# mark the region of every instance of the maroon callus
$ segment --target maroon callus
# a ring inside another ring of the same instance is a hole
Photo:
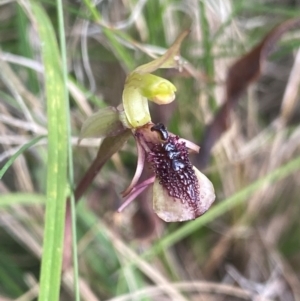
[[[184,203],[185,201],[190,206],[196,209],[200,200],[200,189],[196,175],[189,158],[188,150],[184,142],[180,142],[178,136],[170,136],[170,134],[165,143],[160,143],[154,144],[147,156],[147,160],[151,165],[160,183],[168,192],[169,196],[179,199]]]

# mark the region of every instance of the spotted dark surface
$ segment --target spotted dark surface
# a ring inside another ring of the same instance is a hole
[[[147,160],[151,165],[155,173],[159,180],[161,185],[167,189],[169,196],[181,199],[183,203],[187,202],[193,209],[197,210],[200,199],[200,189],[197,178],[193,169],[193,167],[189,159],[187,147],[186,147],[184,142],[179,142],[179,136],[169,136],[165,143],[160,143],[156,144],[151,148],[151,152],[147,155]]]

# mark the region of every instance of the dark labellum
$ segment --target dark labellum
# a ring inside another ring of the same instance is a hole
[[[147,161],[151,164],[156,176],[159,180],[159,182],[168,192],[169,196],[179,199],[184,203],[186,202],[196,213],[199,209],[200,195],[200,189],[197,177],[189,158],[188,150],[184,142],[179,142],[179,136],[168,136],[165,143],[154,144],[150,152],[147,157]]]
[[[168,132],[164,124],[160,123],[157,123],[157,124],[152,127],[151,126],[151,131],[155,131],[159,132],[160,135],[162,140],[166,141],[167,140],[169,135],[168,136]]]

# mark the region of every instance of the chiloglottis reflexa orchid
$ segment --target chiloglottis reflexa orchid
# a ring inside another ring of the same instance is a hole
[[[125,199],[118,211],[120,212],[151,184],[153,188],[153,209],[160,218],[167,222],[183,221],[197,218],[207,211],[215,199],[214,188],[208,178],[192,165],[189,159],[189,152],[199,152],[199,147],[191,142],[169,132],[163,124],[152,124],[148,103],[148,99],[160,105],[172,102],[175,98],[176,88],[172,83],[151,73],[160,68],[174,68],[180,65],[179,47],[189,31],[184,31],[165,54],[149,63],[138,67],[128,75],[124,87],[122,98],[122,105],[117,108],[110,107],[103,109],[89,117],[83,125],[79,138],[96,137],[119,137],[130,130],[134,137],[137,145],[138,159],[136,172],[129,186],[122,194]],[[140,177],[146,164],[153,170],[153,176],[139,184]]]
[[[162,219],[167,222],[185,221],[197,218],[206,212],[214,201],[215,197],[213,185],[208,178],[192,165],[189,159],[189,151],[198,152],[200,148],[192,143],[168,132],[163,124],[158,124],[148,123],[148,124],[135,130],[134,134],[136,141],[138,152],[138,162],[135,175],[130,185],[123,193],[125,200],[123,204],[119,209],[121,211],[133,200],[150,185],[153,183],[153,208],[156,214]],[[144,167],[145,162],[150,165],[154,175],[150,178],[143,182],[138,184],[138,181]]]

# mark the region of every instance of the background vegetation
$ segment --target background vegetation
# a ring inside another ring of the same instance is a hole
[[[83,1],[28,1],[0,1],[0,20],[0,195],[0,300],[36,300],[38,295],[43,238],[45,234],[44,255],[53,260],[43,262],[40,300],[57,300],[55,285],[59,284],[61,249],[64,219],[64,199],[68,192],[67,177],[71,186],[78,183],[96,155],[100,139],[86,139],[78,146],[77,139],[82,123],[90,114],[107,105],[117,106],[120,102],[126,74],[136,67],[163,53],[184,29],[191,28],[191,33],[183,43],[182,56],[187,62],[187,69],[180,73],[175,70],[162,70],[158,74],[171,80],[177,87],[176,102],[164,107],[151,105],[153,121],[165,123],[170,131],[199,144],[204,128],[224,99],[224,83],[229,66],[254,46],[277,24],[289,18],[300,16],[300,2],[296,0],[265,0],[149,1],[145,0]],[[122,201],[120,193],[128,184],[135,170],[136,152],[133,139],[106,164],[76,208],[77,251],[74,269],[64,264],[59,300],[197,300],[300,300],[299,148],[300,138],[299,115],[300,29],[285,34],[264,66],[262,76],[243,95],[231,117],[231,126],[214,147],[210,165],[203,171],[214,183],[217,199],[210,211],[193,222],[166,224],[156,218],[151,211],[151,201],[144,195],[121,214],[115,211]],[[73,164],[67,166],[68,140],[72,145]],[[48,202],[46,227],[44,214],[46,197]],[[63,8],[64,26],[61,14],[56,12]],[[68,70],[62,76],[59,70]],[[65,260],[72,252],[67,250]]]

